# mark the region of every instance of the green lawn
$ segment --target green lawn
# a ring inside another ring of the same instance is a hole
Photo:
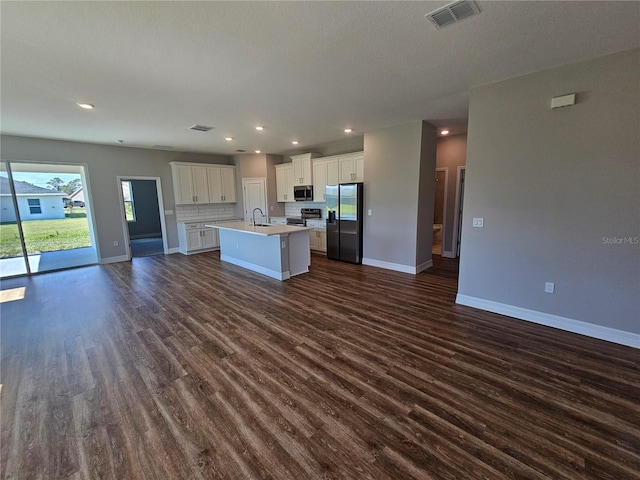
[[[89,231],[85,208],[74,207],[72,212],[66,213],[65,219],[23,221],[23,228],[27,249],[29,254],[61,250],[66,250],[91,246]],[[17,223],[0,223],[0,258],[12,257],[22,255],[18,232]]]

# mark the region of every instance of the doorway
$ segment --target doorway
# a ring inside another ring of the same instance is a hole
[[[0,223],[0,277],[17,276],[95,264],[98,260],[88,183],[83,165],[75,165],[0,161],[0,194],[1,200]]]
[[[127,254],[128,259],[169,253],[166,236],[160,179],[159,177],[118,177],[119,193],[121,201],[123,216],[123,221]]]
[[[256,221],[264,222],[268,221],[267,201],[266,192],[266,179],[261,177],[261,178],[242,178],[243,190],[244,212],[244,218],[247,223],[252,221],[252,215],[255,208],[259,208],[264,213],[260,217],[257,211],[256,213]]]
[[[442,255],[444,241],[444,237],[446,210],[447,196],[448,172],[448,168],[436,168],[435,183],[435,196],[434,205],[433,228],[433,233],[432,254],[438,255]]]

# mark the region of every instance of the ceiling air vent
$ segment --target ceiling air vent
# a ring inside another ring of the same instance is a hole
[[[196,124],[190,127],[188,127],[192,130],[204,132],[207,132],[213,129],[213,127],[202,125]]]
[[[481,13],[476,3],[472,0],[461,0],[452,3],[430,13],[425,15],[433,24],[438,29],[448,26],[469,17]]]
[[[236,152],[240,153],[244,153],[247,151],[243,149],[238,149],[234,151],[236,151]]]

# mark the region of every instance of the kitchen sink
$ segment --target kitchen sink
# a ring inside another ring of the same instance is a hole
[[[271,224],[255,223],[254,226],[265,227],[269,227],[274,225]]]

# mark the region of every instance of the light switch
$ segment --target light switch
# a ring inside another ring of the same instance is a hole
[[[484,223],[484,219],[482,218],[473,218],[473,222],[472,226],[478,228],[482,228]]]
[[[372,216],[372,209],[368,209],[367,214],[369,215],[367,216]]]
[[[545,285],[545,292],[548,293],[554,293],[555,285],[553,282],[546,282]]]

